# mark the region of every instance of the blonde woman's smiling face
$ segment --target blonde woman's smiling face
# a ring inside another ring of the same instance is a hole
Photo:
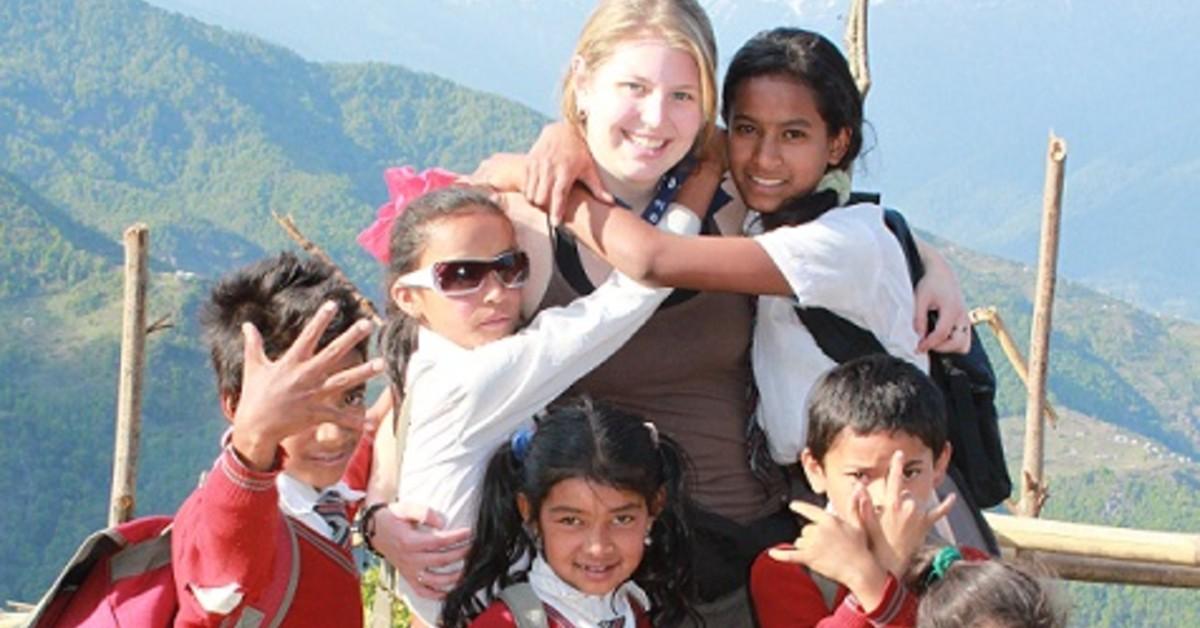
[[[626,200],[651,190],[661,177],[691,150],[704,123],[701,102],[701,81],[698,67],[692,55],[659,39],[647,38],[627,41],[618,45],[612,55],[594,68],[588,68],[577,58],[575,68],[579,106],[584,115],[585,139],[610,191]]]

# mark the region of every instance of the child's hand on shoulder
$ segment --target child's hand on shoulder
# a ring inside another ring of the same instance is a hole
[[[584,184],[596,199],[604,203],[614,203],[615,199],[605,188],[585,140],[572,124],[560,121],[546,125],[527,155],[523,193],[530,203],[545,210],[556,225],[564,222],[567,206],[567,197],[576,182]]]
[[[794,543],[794,549],[771,549],[768,554],[775,560],[804,565],[814,571],[847,587],[865,608],[876,608],[882,602],[887,580],[887,573],[877,561],[868,544],[868,536],[859,517],[857,507],[845,519],[809,503],[795,501],[790,505],[793,510],[811,522],[802,529],[801,535]],[[870,503],[869,497],[860,489],[855,496],[856,507],[862,501]]]
[[[893,454],[884,491],[885,500],[877,512],[875,507],[868,499],[858,514],[869,537],[872,550],[880,565],[897,577],[901,577],[905,572],[915,552],[925,544],[927,536],[937,521],[943,518],[954,505],[955,497],[952,493],[934,508],[926,511],[921,501],[910,491],[903,488],[905,459],[904,453],[898,450]]]
[[[365,416],[362,404],[344,404],[345,392],[362,385],[383,370],[382,360],[375,359],[347,368],[338,368],[344,359],[372,331],[372,324],[366,319],[358,321],[318,352],[316,348],[322,334],[331,322],[336,310],[332,303],[326,303],[306,325],[294,342],[278,360],[271,361],[264,352],[263,339],[255,326],[248,322],[243,324],[244,356],[242,386],[233,418],[232,444],[240,456],[253,468],[265,471],[273,466],[278,445],[284,438],[321,423],[330,422],[360,428]]]

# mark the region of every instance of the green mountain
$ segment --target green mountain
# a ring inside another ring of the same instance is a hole
[[[54,288],[62,288],[88,279],[118,260],[120,251],[111,239],[76,224],[60,209],[34,192],[13,175],[0,170],[0,267],[5,271],[0,280],[0,299],[12,299]]]
[[[528,109],[436,79],[385,65],[317,65],[270,45],[126,0],[88,2],[17,0],[0,4],[0,328],[0,402],[0,482],[21,506],[0,512],[9,548],[0,560],[0,599],[35,600],[85,533],[103,525],[108,498],[121,294],[119,233],[132,221],[150,224],[153,267],[149,318],[169,315],[174,326],[149,337],[138,513],[172,512],[211,462],[223,426],[195,323],[195,308],[216,274],[288,244],[268,212],[289,212],[362,286],[372,287],[378,272],[352,241],[386,195],[378,175],[385,166],[408,163],[468,170],[490,151],[521,149],[543,121]],[[1052,454],[1068,460],[1049,509],[1053,516],[1104,523],[1113,514],[1097,495],[1121,494],[1121,524],[1184,529],[1195,520],[1195,465],[1179,459],[1200,452],[1196,414],[1200,404],[1200,327],[1157,317],[1065,282],[1060,286],[1052,348],[1051,398],[1060,406],[1090,417],[1084,421],[1067,412],[1061,430],[1081,429],[1110,438],[1148,437],[1174,457],[1164,461],[1131,457],[1115,476],[1102,451],[1051,448]],[[938,242],[958,267],[970,303],[997,305],[1020,341],[1027,337],[1033,276],[1029,269]],[[1107,587],[1071,592],[1096,622],[1122,608],[1142,608],[1159,593]],[[1000,405],[1006,414],[1021,414],[1025,397],[990,334],[982,332],[1001,378]],[[1198,602],[1172,603],[1172,611],[1200,612]]]
[[[1178,452],[1200,460],[1200,325],[1156,315],[1074,283],[1059,281],[1052,320],[1049,389],[1051,401],[1166,443]],[[995,305],[1026,357],[1036,276],[1034,269],[977,253],[931,236],[959,270],[967,300],[973,305]],[[1025,393],[992,334],[981,327],[980,331],[1000,378],[999,404],[1002,414],[1024,414]]]
[[[5,175],[0,178],[0,231],[3,235],[5,294],[0,300],[0,321],[8,332],[0,335],[0,389],[0,422],[6,429],[0,444],[0,482],[21,507],[0,514],[11,543],[0,561],[0,596],[33,601],[86,533],[103,524],[107,517],[120,334],[122,279],[116,244],[65,217],[51,203]],[[222,429],[211,391],[216,387],[198,343],[191,311],[204,284],[169,273],[155,273],[148,308],[151,318],[170,313],[174,327],[152,335],[149,343],[138,512],[171,512],[214,455],[216,439]]]
[[[380,180],[383,167],[400,164],[470,170],[486,154],[528,146],[544,119],[539,114],[499,98],[468,90],[441,79],[386,65],[322,65],[309,63],[287,50],[129,0],[16,0],[0,4],[0,164],[62,207],[81,224],[114,238],[129,223],[144,219],[158,238],[161,259],[181,269],[210,275],[284,245],[287,239],[268,217],[271,210],[293,214],[303,228],[360,278],[371,277],[371,260],[354,246],[353,235],[371,221],[370,210],[387,197]]]

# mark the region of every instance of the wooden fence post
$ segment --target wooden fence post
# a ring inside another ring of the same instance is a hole
[[[108,525],[112,526],[132,519],[136,502],[136,483],[141,424],[141,410],[145,357],[148,227],[141,222],[126,228],[123,239],[125,249],[123,322],[112,482]]]
[[[867,14],[868,0],[851,0],[844,40],[849,66],[857,87],[864,103],[871,85],[871,80],[868,59],[868,46],[867,39],[868,29]]]
[[[1049,347],[1061,218],[1061,206],[1065,163],[1067,148],[1065,141],[1050,132],[1047,152],[1041,235],[1037,283],[1031,332],[1026,411],[1026,426],[1020,507],[1021,514],[1031,517],[1038,517],[1047,495],[1044,479],[1044,410]]]

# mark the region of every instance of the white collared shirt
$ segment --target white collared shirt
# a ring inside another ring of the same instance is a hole
[[[513,335],[469,350],[422,326],[418,333],[418,348],[407,366],[405,394],[410,408],[410,420],[399,484],[398,500],[429,506],[446,517],[446,529],[474,526],[485,466],[495,450],[518,429],[532,424],[532,416],[567,390],[573,383],[609,358],[633,335],[670,293],[670,288],[649,288],[615,271],[594,292],[567,305],[540,311],[530,324]],[[433,625],[440,614],[440,602],[416,596],[402,577],[397,588],[411,609],[428,624]],[[672,206],[658,227],[677,234],[696,234],[700,219],[682,207]]]
[[[755,237],[790,284],[793,296],[759,296],[752,353],[754,376],[761,396],[756,418],[766,433],[772,456],[780,464],[796,463],[806,441],[808,396],[817,379],[836,364],[825,355],[794,312],[795,305],[822,307],[874,334],[888,352],[928,371],[928,357],[915,351],[919,340],[913,328],[914,296],[906,259],[896,237],[886,228],[881,207],[868,203],[830,210],[813,221],[797,226],[781,227]]]
[[[533,561],[527,580],[539,600],[552,607],[575,628],[597,628],[601,622],[624,618],[624,626],[630,628],[637,627],[637,619],[632,601],[636,601],[641,608],[648,612],[650,608],[648,595],[633,580],[627,580],[612,591],[603,595],[593,595],[582,592],[560,578],[540,554]]]
[[[279,495],[279,507],[283,513],[299,521],[328,539],[333,540],[332,532],[328,524],[314,509],[320,496],[327,491],[334,491],[340,494],[347,502],[352,503],[363,498],[365,493],[351,489],[343,482],[339,482],[333,486],[320,491],[309,485],[292,477],[285,472],[281,472],[275,477],[276,485]]]

